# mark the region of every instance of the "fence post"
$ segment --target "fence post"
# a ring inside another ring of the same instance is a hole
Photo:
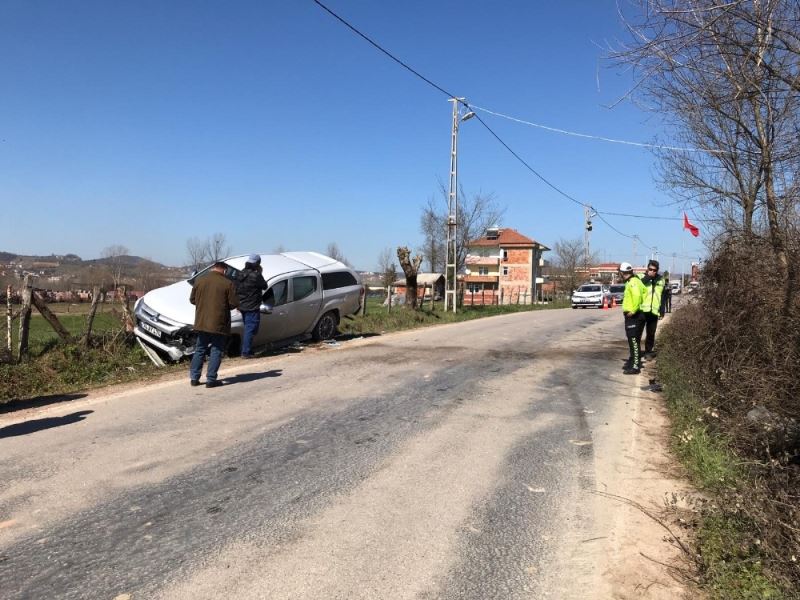
[[[105,293],[99,286],[95,286],[92,291],[93,296],[89,314],[87,316],[87,324],[84,341],[87,348],[90,344],[91,333],[94,320],[98,305],[101,300],[101,296],[104,297]]]
[[[9,356],[11,355],[12,347],[12,300],[11,298],[13,290],[12,286],[9,284],[6,291],[6,306],[7,310],[6,314],[7,326],[7,348]]]
[[[58,319],[46,305],[45,301],[38,296],[35,291],[32,291],[31,298],[32,303],[37,309],[46,321],[50,324],[61,339],[66,341],[71,336]]]
[[[127,290],[127,286],[123,285],[117,289],[117,294],[121,294],[121,302],[123,314],[123,322],[126,332],[130,333],[133,332],[135,327],[133,318],[130,309]]]
[[[388,312],[391,312],[392,306],[392,292],[391,285],[387,285],[388,295]]]
[[[22,292],[20,312],[19,337],[18,344],[18,360],[21,362],[28,357],[29,325],[30,327],[32,290],[29,280],[29,276],[25,275]]]
[[[363,285],[363,302],[362,304],[360,313],[362,317],[366,316],[367,312],[367,293],[368,289],[366,285]]]

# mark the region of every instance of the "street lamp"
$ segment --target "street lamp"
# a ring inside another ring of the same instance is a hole
[[[451,137],[450,172],[448,200],[447,236],[446,253],[445,286],[445,311],[452,309],[453,313],[457,311],[457,225],[458,220],[457,183],[457,143],[459,124],[476,116],[473,111],[468,111],[464,114],[460,113],[462,105],[466,107],[465,98],[452,98],[448,100],[453,103],[453,109]]]

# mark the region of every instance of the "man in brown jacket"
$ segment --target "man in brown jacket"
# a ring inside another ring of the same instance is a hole
[[[227,342],[231,326],[230,311],[239,306],[236,290],[232,281],[225,277],[226,264],[218,261],[206,275],[195,281],[190,296],[190,302],[196,306],[194,328],[197,333],[197,339],[190,369],[190,385],[198,386],[206,354],[209,358],[206,377],[206,388],[213,388],[223,384],[217,380],[217,374]]]

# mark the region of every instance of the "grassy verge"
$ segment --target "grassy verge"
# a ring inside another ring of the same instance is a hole
[[[49,323],[34,310],[31,319],[29,333],[29,360],[19,364],[0,364],[0,405],[15,400],[67,393],[115,383],[129,382],[152,376],[163,371],[155,368],[139,347],[120,331],[120,319],[110,306],[106,305],[99,308],[93,323],[93,343],[88,348],[76,340],[85,332],[88,303],[68,312],[64,310],[58,311],[59,321],[76,339],[66,343],[61,342]],[[18,339],[18,325],[15,321],[15,326],[12,330],[12,347],[16,350]],[[66,304],[50,305],[64,308]]]
[[[566,307],[571,306],[569,301],[546,304],[460,307],[457,312],[444,312],[443,302],[436,302],[432,309],[428,303],[418,311],[407,310],[403,307],[393,307],[391,311],[382,305],[382,300],[370,298],[367,304],[367,314],[363,316],[359,315],[341,320],[340,333],[353,335],[385,333],[439,324],[458,322],[505,314]]]
[[[701,561],[705,586],[712,598],[720,600],[779,599],[792,597],[772,578],[763,565],[763,556],[759,549],[758,533],[754,524],[736,508],[734,498],[749,488],[748,474],[731,451],[725,438],[712,427],[716,414],[710,409],[704,409],[702,401],[693,391],[698,388],[691,379],[691,365],[684,364],[686,359],[669,340],[679,332],[668,330],[660,339],[658,370],[664,389],[673,429],[672,443],[674,451],[686,468],[694,485],[710,498],[699,513],[696,535],[696,549]]]
[[[37,314],[32,317],[30,332],[30,360],[18,365],[0,364],[0,404],[15,400],[57,394],[64,394],[98,386],[147,379],[166,371],[153,366],[134,340],[119,331],[119,316],[111,312],[97,313],[93,329],[96,335],[91,348],[86,348],[75,342],[61,343],[47,322]],[[390,312],[378,299],[368,299],[366,316],[359,315],[342,320],[339,329],[344,335],[359,335],[378,334],[511,313],[569,306],[569,302],[544,305],[524,305],[469,307],[460,308],[458,312],[444,312],[441,302],[416,311],[394,306]],[[85,314],[59,314],[59,319],[72,335],[79,336],[85,329]],[[186,365],[170,365],[166,369],[184,369]],[[13,339],[16,347],[16,328]]]

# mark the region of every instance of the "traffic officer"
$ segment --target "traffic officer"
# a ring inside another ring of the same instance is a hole
[[[625,283],[622,306],[624,317],[625,330],[629,348],[629,358],[623,370],[623,374],[639,374],[641,369],[640,339],[645,325],[645,317],[642,311],[642,303],[645,293],[645,285],[639,277],[634,276],[633,267],[630,263],[624,262],[619,265],[620,276]]]
[[[642,309],[645,319],[645,329],[644,358],[653,357],[656,332],[658,320],[664,316],[665,305],[662,301],[665,284],[665,280],[659,273],[659,262],[655,260],[649,260],[645,274],[640,277],[646,288],[642,304]]]

